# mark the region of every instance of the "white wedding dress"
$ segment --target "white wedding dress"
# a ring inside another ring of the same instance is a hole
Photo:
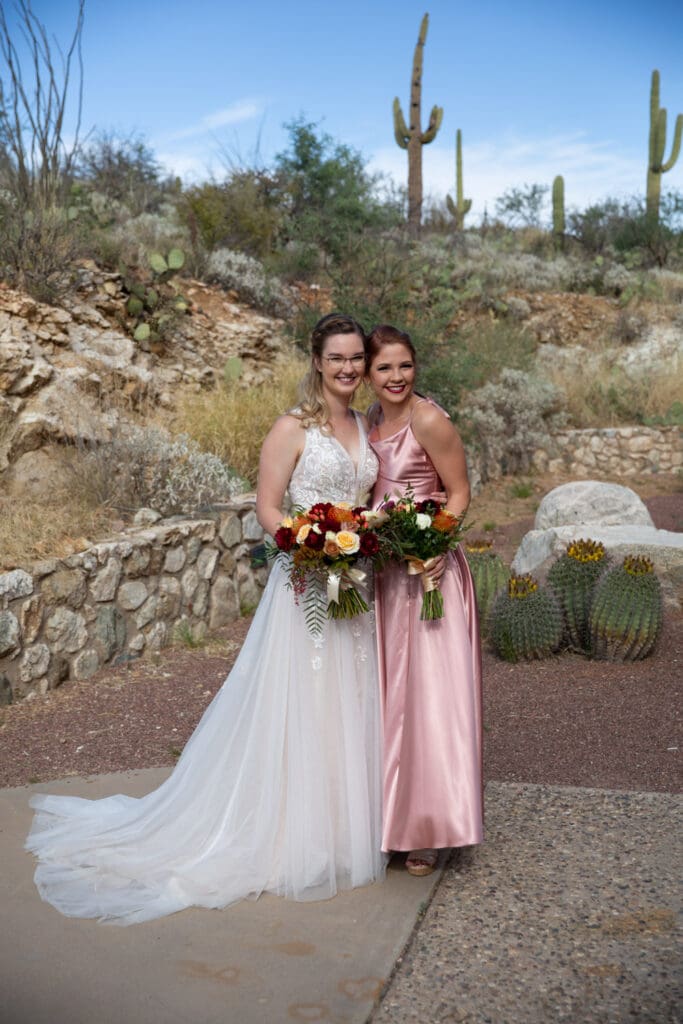
[[[326,899],[340,890],[382,879],[380,711],[372,612],[353,619],[327,622],[322,637],[312,638],[281,567],[276,562],[236,664],[202,718],[171,775],[158,789],[139,799],[118,795],[98,800],[42,795],[31,798],[36,812],[26,846],[39,860],[34,879],[42,897],[67,916],[88,917],[124,924],[152,919],[192,906],[217,908],[266,891],[297,900]],[[361,447],[357,468],[339,441],[315,428],[307,429],[304,450],[289,483],[292,503],[308,507],[316,501],[363,501],[375,478],[378,466],[357,416]]]

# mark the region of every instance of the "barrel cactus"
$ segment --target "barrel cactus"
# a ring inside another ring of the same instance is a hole
[[[588,621],[591,603],[597,581],[610,562],[602,543],[590,540],[581,539],[570,542],[566,551],[548,570],[547,581],[557,596],[563,613],[566,636],[569,647],[577,651],[589,652],[590,648]]]
[[[562,616],[557,600],[552,591],[542,588],[530,574],[510,576],[506,590],[500,593],[494,602],[490,618],[490,632],[492,645],[497,654],[506,661],[532,660],[547,657],[559,648],[563,636]]]
[[[465,542],[465,555],[471,571],[473,578],[480,618],[482,632],[486,632],[488,628],[488,618],[491,606],[495,597],[506,585],[510,575],[508,570],[500,556],[492,550],[492,542],[487,540],[473,540]]]
[[[661,584],[654,573],[653,562],[642,556],[627,556],[621,565],[610,569],[601,579],[596,588],[589,617],[591,652],[598,660],[625,661],[637,660],[647,657],[653,650],[661,630],[663,618]]]

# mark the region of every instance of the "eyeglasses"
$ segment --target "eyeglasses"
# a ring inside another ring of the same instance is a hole
[[[349,358],[343,357],[340,355],[332,355],[330,356],[322,356],[321,358],[325,360],[331,368],[340,368],[348,362],[355,368],[359,368],[365,365],[365,355],[357,355]]]

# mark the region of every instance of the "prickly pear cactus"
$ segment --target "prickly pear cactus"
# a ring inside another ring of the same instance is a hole
[[[582,652],[590,652],[590,638],[588,623],[590,608],[597,581],[609,564],[603,543],[581,539],[570,542],[566,551],[549,569],[546,581],[556,594],[562,610],[567,642],[571,649]]]
[[[495,597],[507,584],[510,574],[508,569],[498,554],[492,551],[492,542],[485,540],[472,540],[465,543],[464,550],[473,578],[478,606],[482,636],[488,632],[488,623],[491,606]]]
[[[589,617],[591,652],[595,658],[602,660],[619,661],[639,660],[648,656],[654,648],[660,632],[663,619],[661,585],[654,572],[653,563],[647,558],[640,556],[626,556],[622,565],[612,568],[601,579],[596,588]]]
[[[494,602],[490,618],[490,637],[494,650],[502,659],[513,662],[545,658],[558,649],[561,643],[563,631],[562,616],[557,600],[552,592],[539,587],[538,582],[530,575],[511,576],[506,590],[500,593]]]

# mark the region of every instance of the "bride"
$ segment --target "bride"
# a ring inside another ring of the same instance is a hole
[[[138,800],[121,794],[98,800],[40,795],[30,801],[36,812],[26,846],[39,860],[34,879],[42,897],[67,916],[91,917],[122,924],[149,920],[192,906],[217,908],[266,891],[297,900],[326,899],[341,889],[364,885],[384,876],[384,858],[381,852],[381,776],[380,717],[372,614],[328,622],[321,637],[311,636],[282,569],[276,562],[236,664],[202,718],[171,775],[159,788]],[[311,367],[303,384],[301,405],[275,422],[261,449],[256,513],[264,529],[272,535],[282,519],[286,489],[293,504],[307,507],[318,501],[363,503],[377,475],[377,461],[367,443],[364,419],[349,406],[365,371],[364,338],[361,326],[348,316],[329,314],[312,331]]]

